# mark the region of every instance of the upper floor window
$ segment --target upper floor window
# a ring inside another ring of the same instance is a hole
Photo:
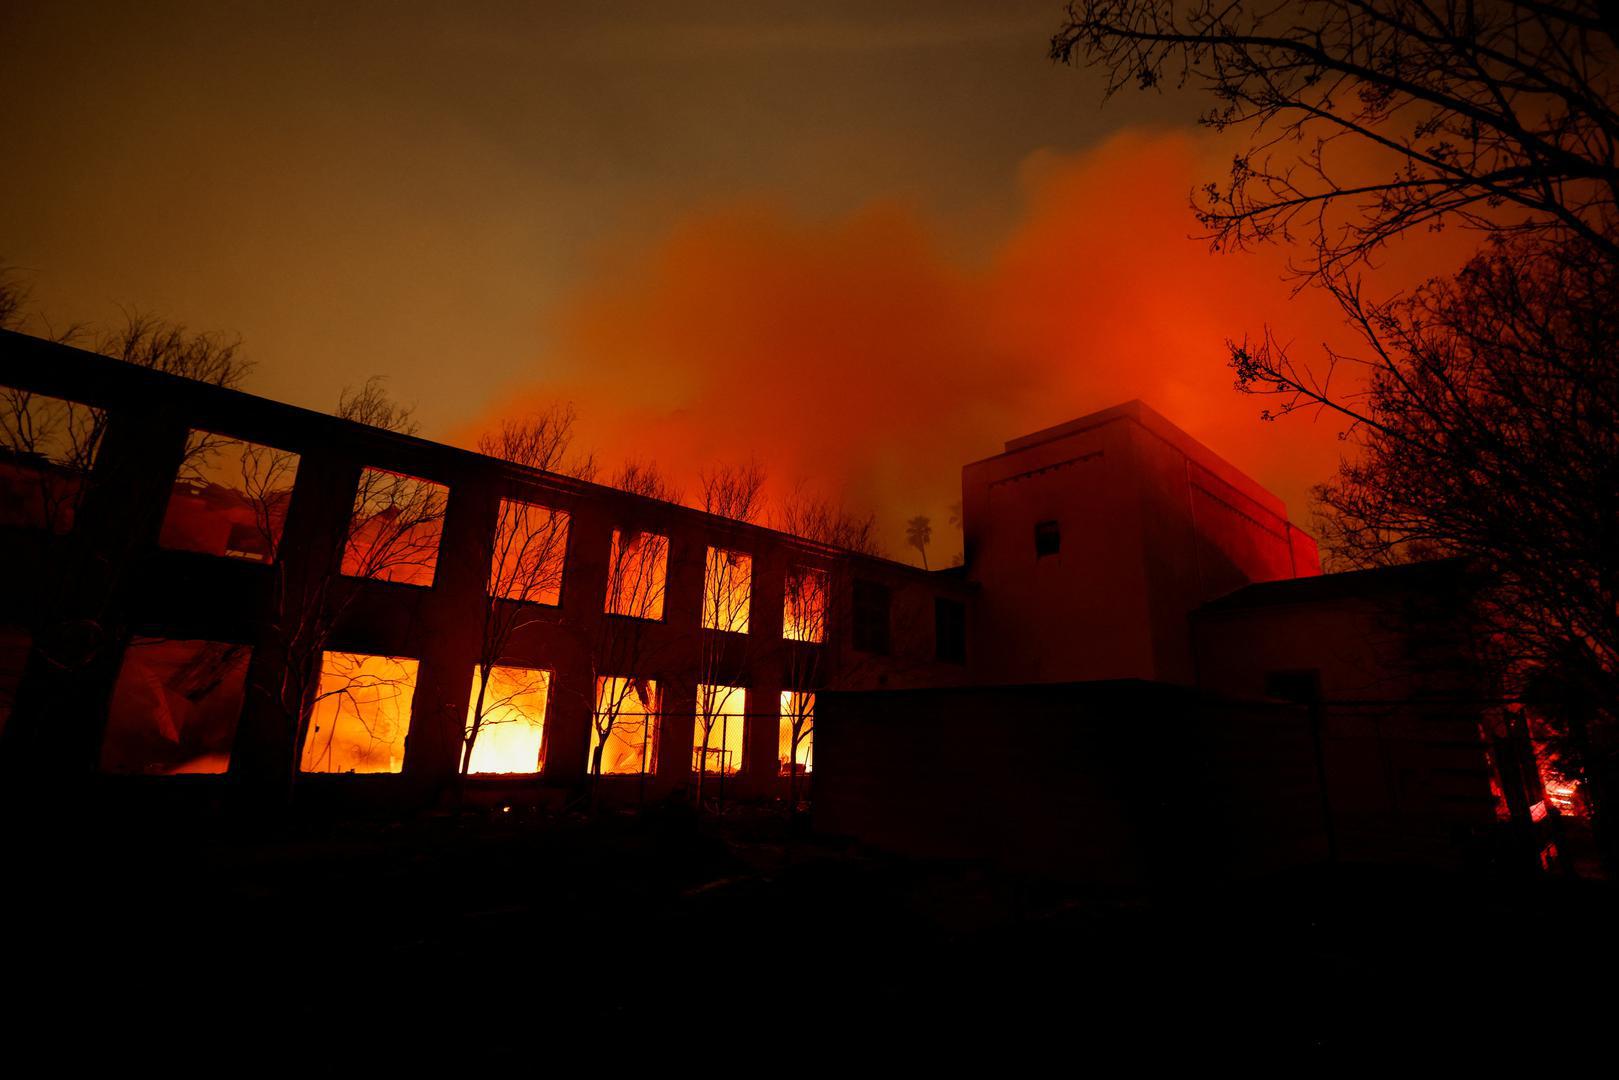
[[[107,422],[105,411],[87,405],[8,387],[0,387],[0,524],[44,527],[60,533],[71,529],[83,495],[87,475],[97,459]]]
[[[488,589],[491,595],[518,601],[555,606],[560,604],[569,527],[569,515],[563,511],[531,503],[501,499]]]
[[[965,606],[961,601],[938,596],[935,600],[935,635],[936,657],[940,661],[961,664],[966,662],[966,615]]]
[[[891,591],[887,586],[874,582],[856,579],[853,584],[853,645],[856,649],[886,655],[890,649],[890,625]]]
[[[615,529],[611,546],[606,595],[607,613],[659,621],[663,617],[669,541],[667,537],[653,533]]]
[[[160,531],[159,543],[162,547],[270,563],[276,556],[299,462],[298,454],[201,430],[190,431],[184,457],[173,486]]]
[[[828,590],[828,575],[825,571],[807,567],[794,567],[788,572],[785,583],[783,637],[789,640],[817,643],[825,642]]]
[[[743,634],[748,633],[751,586],[751,555],[710,546],[707,550],[702,622],[704,628]]]
[[[1034,535],[1036,558],[1058,554],[1061,546],[1061,536],[1058,522],[1054,520],[1038,522],[1035,526]]]
[[[364,468],[359,481],[345,541],[342,569],[344,575],[429,587],[433,582],[449,488],[425,479],[375,468]]]

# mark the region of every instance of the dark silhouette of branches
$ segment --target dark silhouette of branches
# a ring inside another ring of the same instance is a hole
[[[919,515],[907,521],[907,541],[909,545],[917,549],[921,556],[924,569],[928,568],[926,549],[932,538],[931,520],[926,515]]]
[[[1052,39],[1053,58],[1103,69],[1109,96],[1131,85],[1151,89],[1168,81],[1205,90],[1215,100],[1200,121],[1215,130],[1239,129],[1250,133],[1225,182],[1209,183],[1193,197],[1197,214],[1218,250],[1242,248],[1257,242],[1302,239],[1311,258],[1298,268],[1308,277],[1341,275],[1403,232],[1457,223],[1495,233],[1576,239],[1614,258],[1619,172],[1614,150],[1619,131],[1613,69],[1619,28],[1610,6],[1595,0],[1444,2],[1440,0],[1303,0],[1263,4],[1232,0],[1083,0],[1069,5],[1067,22]],[[1359,168],[1341,149],[1371,161]]]
[[[477,739],[487,723],[517,722],[516,700],[533,687],[507,687],[507,692],[491,695],[491,679],[515,634],[540,619],[540,608],[560,603],[570,515],[560,509],[504,497],[499,503],[489,581],[484,598],[475,696],[463,740],[459,772],[468,773]],[[593,456],[571,457],[576,414],[572,406],[556,406],[521,419],[509,420],[479,439],[479,452],[527,468],[588,479],[594,472]]]

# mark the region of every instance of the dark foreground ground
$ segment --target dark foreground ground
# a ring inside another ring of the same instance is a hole
[[[270,1067],[421,1066],[447,1059],[541,1072],[651,1064],[662,1071],[724,1070],[1027,1067],[1071,1072],[1112,1059],[1140,1068],[1169,1058],[1213,1068],[1257,1059],[1306,1066],[1367,1057],[1385,1066],[1526,1056],[1536,1072],[1602,1064],[1619,1037],[1613,992],[1619,905],[1606,883],[1562,880],[1519,882],[1362,868],[1136,895],[1016,879],[981,867],[911,863],[823,841],[790,843],[780,816],[760,811],[700,822],[680,808],[587,819],[499,809],[406,820],[303,821],[245,833],[229,821],[94,815],[50,830],[10,828],[4,901],[7,1057],[15,1064],[43,1051],[56,1069],[115,1058],[134,1066],[230,1074]]]

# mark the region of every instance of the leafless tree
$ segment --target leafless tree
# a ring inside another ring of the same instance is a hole
[[[931,520],[926,515],[919,515],[914,517],[907,522],[907,543],[918,550],[921,556],[924,570],[928,568],[926,549],[932,538]]]
[[[459,773],[467,775],[478,738],[487,724],[518,721],[517,699],[537,689],[544,676],[536,671],[528,683],[502,683],[500,691],[491,696],[491,678],[516,633],[539,620],[539,606],[559,604],[570,516],[556,508],[511,498],[500,499],[489,582],[484,598],[475,697],[463,739]],[[557,405],[521,419],[508,421],[479,439],[479,452],[530,469],[588,479],[594,472],[593,457],[571,454],[576,413],[571,405]],[[544,759],[546,734],[543,729],[540,760]]]
[[[1619,307],[1619,8],[1594,0],[1304,0],[1274,4],[1084,0],[1052,42],[1054,57],[1102,67],[1110,92],[1172,80],[1206,89],[1216,101],[1202,122],[1248,136],[1225,183],[1208,184],[1193,204],[1217,251],[1270,241],[1294,245],[1299,282],[1329,289],[1363,343],[1352,355],[1329,351],[1318,365],[1299,361],[1270,335],[1228,343],[1239,390],[1271,397],[1267,420],[1302,411],[1337,416],[1352,449],[1335,480],[1319,489],[1328,551],[1340,563],[1369,566],[1438,554],[1466,555],[1483,573],[1482,626],[1503,659],[1506,684],[1555,686],[1590,706],[1584,747],[1573,753],[1599,823],[1619,792],[1619,616],[1619,516],[1614,511]],[[1482,249],[1461,273],[1401,297],[1371,298],[1360,270],[1401,235],[1452,225],[1477,231]],[[1605,827],[1609,860],[1619,866],[1619,827]]]
[[[590,801],[594,809],[605,754],[615,733],[639,740],[641,749],[639,773],[643,780],[654,760],[661,719],[663,686],[654,687],[646,672],[653,658],[649,655],[647,630],[663,616],[668,568],[669,541],[666,533],[657,531],[656,508],[642,508],[637,512],[639,520],[623,524],[614,534],[606,575],[605,614],[598,622],[597,640],[591,654],[594,667],[592,681],[594,746],[590,760]],[[653,463],[631,461],[612,478],[611,485],[656,502],[673,503],[677,493]]]
[[[735,671],[748,669],[744,657],[753,639],[748,636],[754,564],[750,553],[711,546],[706,554],[696,716],[695,802],[701,809],[715,730],[719,728],[719,804],[723,808],[727,770],[727,736],[733,723],[745,725],[745,707],[740,715],[732,710],[737,694],[746,695],[746,687],[731,686]],[[754,460],[744,465],[722,466],[701,473],[701,507],[706,513],[734,522],[755,524],[764,510],[765,470]]]
[[[323,660],[332,636],[366,580],[418,581],[434,566],[446,500],[442,486],[418,478],[373,468],[361,470],[350,512],[343,527],[332,534],[326,550],[305,552],[294,570],[287,560],[277,559],[269,628],[281,662],[273,666],[275,685],[256,688],[267,696],[291,747],[287,783],[296,782],[311,712],[326,697],[354,696],[358,685],[353,678],[322,678]],[[390,402],[380,379],[371,379],[358,392],[345,389],[338,404],[337,415],[408,433],[415,429],[410,409]],[[367,689],[376,677],[365,675]]]
[[[831,674],[826,657],[832,607],[836,597],[849,591],[847,559],[833,555],[822,559],[807,555],[788,569],[785,583],[784,628],[786,690],[784,717],[787,724],[784,766],[789,774],[788,813],[796,813],[800,803],[800,786],[804,770],[799,764],[800,748],[813,739],[815,693],[826,685]],[[879,557],[875,517],[858,518],[825,497],[816,494],[800,484],[780,504],[774,525],[780,530],[829,549]]]
[[[1619,252],[1615,231],[1619,170],[1614,151],[1619,122],[1613,78],[1619,19],[1603,0],[1296,0],[1264,4],[1242,0],[1078,0],[1051,44],[1054,59],[1102,68],[1110,95],[1132,85],[1152,89],[1168,81],[1205,90],[1216,102],[1200,118],[1209,128],[1248,132],[1249,144],[1235,155],[1227,180],[1202,187],[1193,202],[1217,249],[1241,248],[1256,242],[1305,240],[1302,273],[1340,277],[1404,232],[1455,224],[1492,234],[1578,240],[1611,261]]]

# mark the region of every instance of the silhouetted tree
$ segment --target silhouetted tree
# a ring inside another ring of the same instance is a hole
[[[274,673],[275,685],[254,687],[269,700],[291,750],[286,781],[290,787],[300,770],[311,711],[324,697],[354,697],[358,689],[376,690],[378,675],[336,667],[322,685],[323,659],[334,633],[367,580],[405,578],[436,561],[439,530],[447,504],[441,486],[381,469],[364,469],[359,476],[351,507],[342,528],[332,531],[323,550],[301,552],[296,564],[276,558],[269,629],[280,662],[265,668]],[[374,377],[358,388],[343,388],[336,412],[339,417],[406,434],[416,431],[411,408],[390,401],[382,378]]]
[[[928,567],[926,551],[927,545],[931,542],[932,532],[930,519],[924,515],[919,515],[914,517],[907,522],[907,541],[909,545],[916,548],[921,555],[924,570]]]
[[[604,755],[615,731],[650,725],[630,732],[640,736],[642,749],[639,773],[643,781],[655,754],[664,687],[653,688],[646,672],[649,663],[647,631],[653,622],[663,617],[667,577],[669,545],[667,534],[656,531],[656,509],[639,509],[637,522],[620,524],[611,546],[606,576],[605,613],[597,622],[597,639],[591,653],[594,668],[592,681],[594,746],[589,763],[590,803],[595,808]],[[660,503],[674,503],[679,494],[651,462],[631,461],[611,479],[612,486]]]
[[[503,692],[490,696],[491,677],[517,631],[539,620],[538,604],[556,603],[561,591],[569,523],[568,514],[554,508],[503,497],[498,510],[489,582],[484,597],[474,702],[464,734],[460,765],[461,776],[468,772],[476,742],[487,723],[506,722],[515,698],[537,689],[541,675],[537,671],[528,685],[503,686]],[[559,405],[504,424],[479,438],[479,452],[527,468],[585,479],[594,474],[594,458],[570,456],[576,415],[572,405]],[[542,729],[542,761],[548,733]]]
[[[1131,84],[1153,88],[1167,79],[1209,90],[1215,101],[1202,123],[1248,134],[1225,183],[1210,183],[1194,196],[1195,208],[1217,251],[1273,241],[1294,244],[1301,281],[1329,289],[1365,345],[1354,356],[1333,353],[1313,367],[1290,356],[1271,336],[1228,343],[1239,390],[1273,396],[1267,420],[1305,409],[1341,416],[1353,452],[1320,494],[1328,552],[1349,565],[1373,565],[1441,554],[1465,555],[1483,572],[1482,627],[1503,661],[1506,682],[1560,687],[1580,703],[1584,746],[1574,754],[1599,824],[1612,802],[1619,689],[1619,469],[1615,433],[1619,394],[1619,161],[1614,148],[1619,125],[1619,8],[1593,0],[1499,0],[1462,4],[1415,0],[1306,0],[1277,4],[1084,0],[1053,40],[1053,56],[1104,68],[1109,95]],[[1477,230],[1483,249],[1459,274],[1390,300],[1369,299],[1359,269],[1403,233],[1449,225]],[[1619,829],[1608,825],[1606,849],[1618,865]]]
[[[753,562],[750,554],[712,546],[706,555],[696,714],[695,805],[702,808],[711,741],[717,725],[720,729],[719,801],[723,808],[726,770],[725,737],[730,723],[745,723],[745,717],[730,713],[727,707],[734,697],[729,684],[735,670],[748,668],[741,655],[752,643],[748,633],[753,582]],[[707,513],[736,522],[755,523],[764,510],[765,471],[755,460],[743,465],[724,466],[700,473],[701,492],[700,507]]]

